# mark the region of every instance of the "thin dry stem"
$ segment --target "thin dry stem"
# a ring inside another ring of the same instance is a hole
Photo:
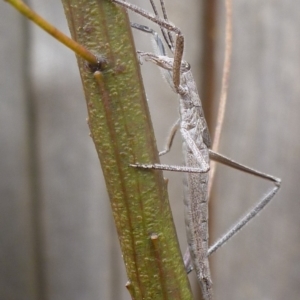
[[[39,15],[35,12],[22,1],[18,0],[5,0],[17,9],[21,13],[51,35],[56,39],[69,48],[77,54],[93,65],[97,65],[99,62],[96,56],[94,55],[81,45],[75,41],[64,34],[51,24],[49,23]]]
[[[223,69],[222,82],[221,93],[220,97],[218,113],[217,118],[217,123],[214,135],[214,139],[212,147],[212,151],[218,152],[219,147],[222,128],[223,126],[226,107],[228,87],[230,71],[231,60],[232,48],[232,0],[225,0],[226,17],[225,38],[225,52]],[[215,173],[216,167],[216,163],[212,161],[210,171],[210,177],[208,190],[208,194],[210,195]]]

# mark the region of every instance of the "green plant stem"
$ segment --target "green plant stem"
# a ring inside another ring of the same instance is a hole
[[[103,68],[93,73],[82,58],[78,57],[78,61],[87,103],[90,130],[100,159],[109,195],[129,281],[127,287],[133,299],[163,300],[192,299],[189,283],[184,268],[167,197],[166,184],[160,171],[148,170],[142,170],[129,167],[130,163],[139,162],[143,163],[158,162],[158,156],[147,104],[132,38],[130,26],[126,12],[107,0],[62,0],[72,36],[75,40],[94,53],[106,58],[106,63]]]

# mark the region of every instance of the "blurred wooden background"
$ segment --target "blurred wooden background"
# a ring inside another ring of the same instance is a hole
[[[130,299],[124,286],[126,277],[99,163],[88,131],[85,103],[74,55],[57,42],[23,18],[7,4],[1,1],[0,9],[0,299],[25,300],[63,300]],[[240,162],[282,178],[282,189],[274,201],[259,217],[215,254],[211,259],[216,299],[256,299],[267,300],[298,299],[300,277],[300,210],[298,182],[300,175],[300,139],[297,133],[300,127],[300,73],[299,2],[288,0],[283,2],[278,0],[252,1],[241,0],[233,3],[233,53],[228,104],[220,152]],[[224,1],[167,0],[170,20],[181,28],[186,37],[185,59],[191,63],[205,105],[212,133],[215,119],[215,109],[220,90],[221,69],[223,60]],[[272,184],[221,166],[218,170],[210,205],[211,241],[215,240],[265,193]],[[162,149],[168,130],[177,117],[177,98],[164,81],[157,67],[145,64],[142,69],[159,148]],[[181,175],[165,173],[170,180],[170,198],[182,249],[186,248],[181,192]],[[65,32],[69,33],[60,1],[43,1],[31,0],[30,5],[43,16]],[[161,160],[166,163],[178,164],[182,162],[180,137],[177,137],[172,153]],[[137,49],[152,52],[148,35],[136,32]],[[139,23],[148,24],[144,19],[134,17]],[[193,289],[198,290],[192,273]]]

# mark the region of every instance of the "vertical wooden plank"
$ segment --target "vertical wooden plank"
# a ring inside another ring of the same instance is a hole
[[[0,238],[1,243],[0,250],[0,298],[21,300],[38,299],[38,283],[36,271],[35,246],[33,237],[32,208],[32,178],[30,152],[30,135],[28,115],[28,97],[26,84],[27,66],[27,52],[26,48],[28,35],[28,27],[21,16],[2,1],[0,12],[0,29],[1,33],[0,54],[0,155]]]
[[[222,153],[238,161],[262,171],[270,173],[282,178],[283,183],[281,191],[271,205],[266,208],[253,223],[249,224],[239,235],[229,242],[213,256],[214,268],[213,275],[217,299],[270,299],[297,298],[299,291],[299,260],[299,219],[298,186],[299,166],[298,157],[299,141],[297,129],[299,125],[299,86],[298,82],[300,61],[299,48],[300,44],[298,30],[299,26],[298,3],[291,1],[233,1],[234,28],[232,72],[230,81],[229,100],[221,149]],[[213,220],[216,225],[215,237],[223,232],[262,196],[271,185],[266,182],[224,167],[219,167],[215,191]],[[219,17],[223,12],[223,1],[219,1]],[[219,22],[219,32],[223,32],[224,24]]]

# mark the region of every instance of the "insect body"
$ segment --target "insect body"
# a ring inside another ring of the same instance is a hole
[[[180,119],[175,125],[176,130],[179,126],[183,141],[183,150],[185,167],[176,167],[157,165],[144,165],[143,167],[151,167],[168,170],[184,171],[184,190],[185,220],[187,236],[187,240],[193,264],[203,292],[207,299],[211,299],[212,290],[211,286],[212,284],[207,253],[208,253],[208,192],[209,150],[211,143],[209,134],[200,99],[194,79],[188,63],[182,61],[180,68],[180,84],[177,88],[177,92],[179,96],[179,111]],[[140,56],[154,63],[162,68],[165,77],[174,91],[176,91],[172,81],[173,73],[174,59],[168,57],[164,55],[159,56],[149,53],[138,52]],[[133,23],[131,27],[153,34],[154,39],[161,54],[166,54],[161,41],[155,32],[148,27]],[[160,155],[167,153],[168,149],[160,153]],[[185,262],[187,269],[189,266],[189,261]]]
[[[212,283],[210,273],[208,258],[208,195],[207,191],[208,187],[209,155],[210,139],[207,126],[198,92],[189,66],[186,62],[182,62],[180,71],[179,102],[179,111],[180,119],[179,126],[181,134],[183,138],[183,150],[185,166],[184,179],[184,190],[185,220],[188,244],[193,264],[195,270],[201,286],[202,292],[206,299],[212,299]],[[141,53],[142,56],[167,70],[171,71],[173,66],[173,59],[163,56],[156,56],[149,53]],[[182,167],[172,167],[178,171],[183,171]],[[155,168],[160,167],[156,164]],[[170,170],[167,166],[165,169]]]
[[[194,173],[188,172],[184,173],[184,190],[185,220],[188,245],[194,268],[200,283],[203,295],[205,299],[212,299],[212,284],[207,253],[208,253],[208,195],[207,191],[208,187],[209,154],[208,149],[210,146],[210,139],[200,100],[194,82],[191,71],[181,74],[181,84],[183,89],[187,88],[187,93],[180,96],[180,130],[183,137],[183,149],[185,166],[193,168],[197,166],[204,173]],[[193,145],[195,147],[193,152]]]
[[[180,114],[179,127],[183,140],[183,149],[185,168],[173,166],[171,170],[181,171],[185,171],[184,176],[184,190],[185,220],[188,244],[194,268],[200,283],[203,295],[207,299],[212,299],[212,284],[207,253],[208,253],[208,195],[207,191],[208,187],[209,155],[210,139],[206,122],[203,112],[202,106],[189,64],[182,62],[180,69],[180,86],[177,87],[179,98],[179,116]],[[148,61],[151,61],[169,72],[165,76],[172,75],[173,63],[173,59],[165,56],[157,56],[150,53],[138,53]],[[156,168],[170,170],[170,166],[158,165],[137,165],[134,166]],[[175,90],[171,82],[171,87]]]

